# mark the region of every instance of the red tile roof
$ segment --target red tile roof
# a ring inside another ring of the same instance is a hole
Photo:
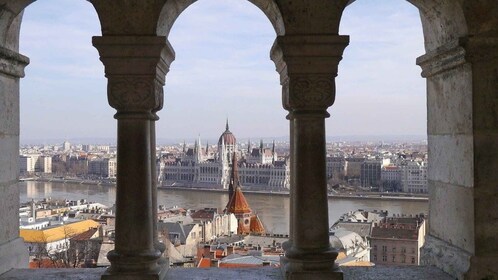
[[[230,213],[236,214],[241,214],[252,213],[252,211],[245,197],[242,192],[241,188],[237,187],[232,197],[227,206],[227,212]]]
[[[251,233],[259,234],[263,234],[265,233],[265,229],[261,221],[257,215],[253,215],[252,217],[251,215],[250,228]]]
[[[208,258],[202,258],[199,262],[199,263],[197,267],[200,268],[207,268],[211,267],[211,260]]]

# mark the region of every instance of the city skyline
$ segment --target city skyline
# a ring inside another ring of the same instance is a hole
[[[275,38],[273,28],[262,12],[247,1],[214,1],[204,0],[194,4],[183,13],[173,27],[169,39],[176,52],[176,58],[167,77],[165,89],[165,108],[159,112],[160,120],[157,124],[157,139],[191,139],[200,134],[203,139],[215,139],[223,130],[225,119],[229,118],[233,132],[239,138],[275,138],[288,136],[288,123],[281,105],[281,90],[275,66],[269,58],[269,50]],[[390,0],[386,1],[358,1],[347,8],[344,14],[340,34],[351,35],[351,42],[345,51],[336,80],[337,90],[335,104],[328,110],[332,117],[327,120],[327,133],[328,137],[380,135],[426,135],[425,81],[420,76],[420,68],[415,65],[415,58],[424,53],[421,25],[417,10],[408,3]],[[106,101],[106,82],[96,49],[91,44],[91,36],[101,35],[97,16],[91,4],[85,1],[71,1],[56,0],[42,4],[36,2],[26,9],[21,35],[21,52],[31,58],[31,64],[26,69],[26,78],[21,80],[21,142],[30,142],[36,139],[115,138],[116,124],[112,117],[115,112]]]

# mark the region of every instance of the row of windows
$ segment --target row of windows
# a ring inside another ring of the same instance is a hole
[[[388,251],[388,247],[384,245],[382,247],[382,252],[386,252]],[[406,247],[402,246],[404,247],[401,247],[401,253],[406,253],[407,251]],[[415,247],[411,247],[411,253],[414,254],[416,253],[416,249]],[[396,247],[392,247],[391,250],[394,253],[396,253],[397,249]],[[377,251],[377,245],[373,245],[373,251]]]
[[[382,261],[387,263],[388,259],[387,255],[382,255]],[[400,259],[401,263],[406,263],[406,260],[407,262],[406,256],[400,256],[402,257]],[[396,263],[397,261],[396,256],[392,256],[391,261],[392,259],[392,263]],[[415,264],[416,262],[416,261],[415,257],[411,257],[411,264]],[[377,254],[374,254],[373,257],[373,262],[378,261],[377,258]]]

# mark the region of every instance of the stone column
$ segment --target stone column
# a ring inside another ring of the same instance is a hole
[[[20,78],[24,77],[24,68],[29,63],[29,59],[15,51],[0,47],[0,213],[2,213],[0,220],[0,274],[14,268],[28,268],[29,257],[23,239],[19,237],[19,188],[18,184],[19,178],[19,84]]]
[[[496,94],[498,82],[498,37],[470,36],[448,42],[418,58],[417,63],[422,67],[422,76],[427,78],[428,128],[429,173],[428,178],[430,202],[429,209],[429,228],[425,243],[421,253],[421,262],[425,265],[435,265],[456,278],[461,279],[480,279],[498,273],[496,267],[498,244],[496,234],[498,211],[496,201],[498,190],[496,183],[498,179],[498,160],[496,154],[498,139],[498,126]]]
[[[342,279],[342,273],[334,262],[337,256],[337,251],[330,247],[329,239],[328,203],[326,173],[326,157],[325,120],[329,115],[326,110],[333,104],[335,97],[335,79],[339,62],[342,58],[342,54],[349,41],[349,36],[327,35],[309,35],[305,36],[288,35],[278,37],[272,52],[272,57],[277,65],[277,70],[280,74],[283,87],[282,99],[284,108],[289,111],[288,119],[290,120],[291,132],[291,194],[290,241],[286,246],[285,257],[282,258],[282,269],[286,279]]]
[[[155,152],[151,151],[153,145],[154,123],[157,118],[155,112],[162,107],[165,76],[174,57],[174,52],[168,44],[165,37],[157,36],[106,36],[102,37],[94,37],[93,42],[100,54],[108,80],[108,96],[109,104],[118,111],[115,116],[118,122],[116,218],[116,228],[115,249],[108,254],[111,266],[101,279],[163,279],[166,273],[167,265],[160,261],[161,251],[157,243],[156,229],[157,205],[153,179],[155,166],[153,159]]]

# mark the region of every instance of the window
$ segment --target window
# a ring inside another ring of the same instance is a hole
[[[415,264],[415,257],[412,257],[411,259],[411,263],[414,264]]]
[[[401,253],[406,253],[406,247],[401,247]]]
[[[377,261],[377,254],[374,254],[373,257],[373,261]]]
[[[396,247],[392,247],[392,252],[395,253],[396,251]]]
[[[377,245],[374,245],[373,248],[374,251],[377,251]]]
[[[383,254],[382,261],[387,262],[387,257],[388,256],[384,255]]]
[[[406,256],[402,256],[401,261],[401,263],[406,263]]]
[[[382,246],[382,250],[383,252],[387,252],[387,246]]]
[[[412,254],[415,254],[416,250],[415,248],[412,248]]]
[[[395,260],[395,256],[393,254],[392,258],[392,262],[395,263],[396,261]]]

